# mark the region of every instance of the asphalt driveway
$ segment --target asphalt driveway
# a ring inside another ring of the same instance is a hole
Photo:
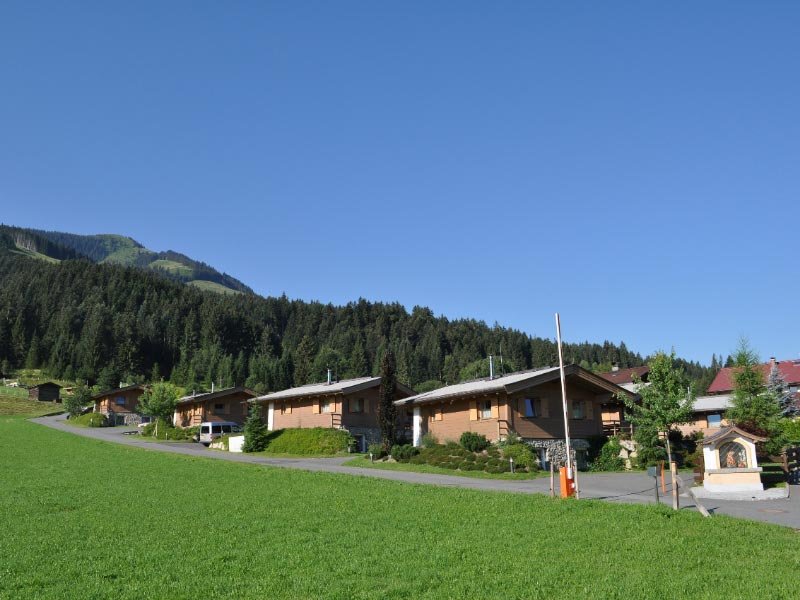
[[[549,494],[549,478],[518,480],[475,479],[457,476],[358,468],[343,466],[349,457],[323,458],[273,458],[211,450],[200,444],[171,442],[166,443],[146,441],[137,436],[124,434],[136,429],[117,428],[80,428],[69,425],[63,415],[31,419],[36,423],[77,435],[149,450],[235,462],[260,464],[278,467],[370,477],[411,483],[494,491]],[[610,473],[578,474],[581,498],[623,503],[655,503],[653,479],[642,473]],[[766,501],[728,501],[704,499],[703,504],[711,514],[725,514],[737,517],[769,522],[800,529],[800,490],[791,485],[790,498]],[[696,510],[695,502],[688,494],[680,498],[682,510]],[[668,486],[667,497],[661,497],[662,502],[671,503],[670,491]]]

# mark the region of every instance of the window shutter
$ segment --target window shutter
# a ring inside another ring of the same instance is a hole
[[[336,413],[336,400],[330,400],[330,412],[332,413]]]
[[[591,420],[595,419],[594,418],[594,406],[592,402],[588,400],[586,401],[585,402],[585,415],[586,419]]]
[[[291,402],[288,402],[286,405],[286,412],[289,414],[293,413],[292,412],[292,406]]]
[[[438,406],[435,410],[435,420],[438,421],[442,421],[443,419],[443,408]]]
[[[319,414],[321,411],[321,403],[319,400],[315,400],[312,404],[312,413],[315,414]]]
[[[549,413],[549,398],[540,398],[539,401],[540,406],[539,407],[539,411],[537,411],[537,414],[541,414],[541,418],[549,418],[550,414]]]
[[[477,401],[473,400],[469,402],[470,421],[476,421],[478,420],[478,416]]]
[[[498,399],[494,399],[492,400],[491,401],[491,417],[494,419],[499,419],[499,401]]]

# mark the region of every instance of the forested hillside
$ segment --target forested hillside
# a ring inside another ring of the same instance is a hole
[[[400,379],[422,389],[488,374],[487,355],[502,353],[504,371],[557,364],[555,342],[473,320],[451,320],[435,316],[428,308],[416,307],[409,313],[401,304],[372,303],[362,299],[344,306],[243,294],[226,296],[206,293],[138,269],[111,264],[94,264],[87,260],[67,260],[55,265],[0,250],[0,369],[7,371],[14,367],[45,368],[53,377],[87,379],[105,386],[164,377],[193,389],[209,388],[213,379],[218,385],[244,384],[260,390],[273,390],[324,379],[328,366],[340,377],[377,374],[384,350],[392,346],[397,356]],[[642,365],[643,357],[611,342],[595,343],[566,344],[566,360],[592,368],[609,368],[613,361],[624,367]],[[699,365],[686,363],[691,376],[697,380],[709,371]]]
[[[226,293],[253,293],[250,288],[237,279],[206,264],[174,251],[154,252],[130,237],[113,234],[81,235],[62,232],[31,229],[0,225],[0,234],[11,238],[19,251],[35,258],[55,260],[85,258],[97,263],[111,263],[151,270],[172,280],[190,284],[202,289]]]

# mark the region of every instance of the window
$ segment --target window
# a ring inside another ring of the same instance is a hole
[[[200,432],[203,434],[208,434],[209,432],[209,426],[205,425],[203,426],[201,426],[201,428]]]
[[[572,419],[584,419],[585,417],[584,402],[581,400],[572,400]]]
[[[224,410],[224,404],[220,403],[214,405],[214,410],[216,411],[220,411],[220,412]]]
[[[541,399],[537,398],[524,398],[524,405],[523,409],[525,417],[530,418],[535,418],[541,416]]]
[[[119,406],[123,406],[126,404],[125,397],[123,396],[119,396],[115,397],[115,404]]]
[[[329,400],[325,400],[320,402],[320,408],[322,413],[330,413],[331,411],[331,403]]]
[[[214,434],[221,434],[222,432],[222,426],[220,425],[212,425],[212,428],[211,433]]]
[[[221,428],[222,433],[231,433],[232,431],[232,426],[230,425],[222,425]]]
[[[721,427],[721,414],[708,414],[708,427],[718,428]]]
[[[492,419],[492,411],[491,400],[487,400],[480,403],[480,410],[479,414],[481,419]]]
[[[364,413],[364,398],[353,398],[349,400],[350,406],[350,413]]]

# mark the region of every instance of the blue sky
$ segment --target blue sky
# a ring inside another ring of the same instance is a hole
[[[81,233],[127,233],[154,250],[178,250],[238,277],[258,292],[341,303],[360,298],[426,305],[450,318],[473,317],[553,338],[553,312],[560,311],[566,340],[619,341],[644,354],[674,346],[679,355],[708,364],[712,353],[730,353],[745,334],[764,359],[800,357],[798,250],[800,166],[800,39],[796,34],[800,5],[787,2],[624,3],[360,2],[216,2],[56,3],[4,2],[0,12],[0,222]]]

